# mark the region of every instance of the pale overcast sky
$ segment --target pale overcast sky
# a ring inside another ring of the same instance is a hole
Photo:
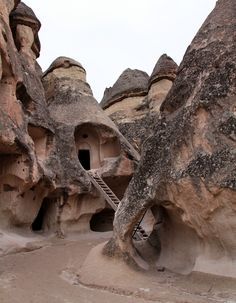
[[[145,70],[150,75],[157,60],[163,53],[167,53],[179,64],[189,44],[207,16],[215,6],[216,0],[68,0],[64,1],[60,0],[55,1],[49,0],[22,0],[34,10],[41,22],[40,38],[42,46],[39,62],[44,71],[57,56],[67,56],[75,59],[83,65],[87,72],[87,79],[98,101],[102,98],[105,87],[112,86],[124,69],[128,68]]]

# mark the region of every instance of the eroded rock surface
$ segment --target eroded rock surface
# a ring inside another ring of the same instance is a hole
[[[170,91],[161,106],[161,117],[154,122],[152,128],[153,134],[145,141],[140,164],[132,180],[116,214],[114,222],[114,236],[103,251],[110,256],[118,254],[131,261],[145,267],[134,248],[131,238],[134,227],[146,210],[156,205],[161,209],[162,217],[162,225],[155,236],[160,238],[161,246],[161,253],[158,264],[179,272],[186,273],[196,270],[224,275],[236,276],[235,267],[236,245],[235,233],[236,229],[235,212],[236,212],[235,195],[235,129],[234,125],[235,117],[236,91],[236,2],[232,0],[219,0],[215,8],[204,23],[189,47],[179,68],[177,77]]]
[[[57,183],[67,189],[68,199],[61,212],[61,225],[63,225],[63,229],[86,231],[90,229],[89,225],[92,215],[106,208],[109,208],[105,201],[90,184],[87,184],[87,190],[82,190],[81,185],[85,188],[86,182],[89,183],[85,170],[96,170],[106,181],[117,195],[118,197],[122,197],[134,170],[134,162],[130,158],[134,159],[138,156],[132,147],[120,133],[115,125],[104,113],[93,96],[92,91],[89,85],[86,81],[86,74],[85,70],[80,63],[66,57],[58,57],[44,74],[43,82],[47,98],[48,108],[56,129],[56,143],[58,152],[57,157],[60,158],[60,173],[57,174],[58,178]],[[82,184],[77,183],[80,179]]]
[[[172,86],[174,80],[175,80],[178,67],[176,63],[173,60],[173,59],[165,54],[163,54],[159,59],[156,64],[150,77],[149,82],[148,102],[151,111],[159,112],[160,111],[160,107]]]
[[[105,90],[103,98],[100,104],[106,113],[118,126],[120,131],[137,150],[140,150],[143,142],[151,132],[151,126],[158,117],[160,110],[160,106],[170,89],[175,78],[177,69],[177,64],[168,56],[164,53],[159,59],[156,64],[150,77],[145,72],[138,70],[134,70],[128,69],[124,71],[113,86]]]
[[[114,212],[90,181],[87,170],[97,171],[121,201],[114,222],[114,235],[102,252],[110,256],[119,255],[132,264],[147,269],[148,265],[140,256],[132,241],[134,227],[148,210],[144,225],[153,227],[153,216],[156,222],[148,241],[150,251],[158,256],[157,267],[161,269],[168,268],[179,273],[188,273],[194,270],[236,277],[235,268],[236,245],[235,238],[236,227],[235,218],[235,176],[236,54],[236,3],[232,0],[219,0],[215,9],[207,19],[189,47],[179,68],[167,54],[160,57],[150,78],[144,71],[126,69],[111,89],[106,89],[102,103],[103,111],[93,96],[91,88],[87,82],[85,69],[78,61],[65,57],[58,57],[44,74],[36,61],[41,52],[38,34],[41,24],[32,10],[20,1],[0,0],[0,204],[1,254],[30,250],[45,244],[32,242],[55,231],[60,237],[72,231],[81,232],[91,230],[98,231],[111,230]],[[134,147],[142,152],[141,160],[132,180],[133,173],[140,158]],[[144,254],[149,250],[143,246],[139,253]]]
[[[29,228],[36,215],[41,203],[42,199],[47,195],[49,186],[44,185],[46,178],[41,178],[45,175],[49,180],[52,173],[49,170],[46,174],[45,157],[39,159],[47,152],[47,135],[53,133],[53,128],[50,124],[50,120],[46,105],[44,93],[36,60],[37,55],[31,47],[35,42],[38,46],[37,33],[41,25],[33,13],[24,3],[19,4],[20,14],[19,18],[18,6],[9,19],[9,16],[14,7],[14,3],[10,6],[11,0],[6,3],[2,3],[2,32],[2,37],[4,41],[1,45],[1,66],[2,70],[1,83],[1,105],[0,116],[1,126],[0,143],[1,171],[0,182],[1,186],[0,195],[0,204],[1,228],[20,227]]]
[[[123,197],[124,192],[132,175],[139,156],[132,146],[121,134],[115,125],[104,113],[94,98],[90,87],[86,80],[86,71],[80,63],[70,58],[60,57],[54,61],[47,71],[43,74],[36,60],[40,53],[40,42],[38,36],[38,32],[41,26],[40,22],[32,10],[22,2],[16,1],[0,1],[1,50],[0,63],[0,179],[0,229],[7,232],[11,229],[23,237],[28,235],[35,236],[32,232],[49,233],[55,232],[61,236],[70,231],[90,231],[92,215],[97,215],[92,221],[94,229],[103,229],[99,221],[105,221],[105,226],[111,229],[114,212],[107,204],[103,196],[93,187],[87,174],[86,170],[97,170],[109,184],[119,198]],[[12,242],[6,241],[5,254],[9,245],[13,251]],[[21,249],[16,239],[17,252]],[[8,238],[3,236],[3,241]]]
[[[147,73],[139,70],[134,70],[127,68],[121,75],[113,86],[114,87],[106,88],[101,104],[102,108],[105,109],[116,103],[128,98],[132,98],[122,102],[123,106],[125,103],[126,109],[132,110],[135,106],[139,105],[140,100],[133,100],[132,97],[139,97],[137,96],[144,97],[147,93],[148,81],[149,77]],[[120,110],[122,110],[122,106],[120,106]],[[125,113],[123,107],[123,115]]]

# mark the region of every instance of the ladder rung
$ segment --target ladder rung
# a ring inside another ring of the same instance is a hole
[[[110,191],[107,187],[101,186],[100,185],[101,188],[110,192]]]
[[[103,189],[104,192],[111,195],[110,191],[106,190],[108,189]]]
[[[107,202],[109,202],[113,209],[116,210],[118,205],[119,205],[120,201],[117,197],[109,187],[103,180],[99,175],[95,175],[91,172],[88,172],[89,175],[94,181],[103,193]],[[134,229],[133,239],[137,241],[144,240],[148,238],[149,237],[146,233],[144,229],[139,225],[141,223],[137,224],[136,225]]]
[[[103,190],[111,196],[114,197],[114,193],[113,195],[110,191],[106,190]]]
[[[117,198],[113,196],[113,199],[118,202],[119,202],[121,201]]]
[[[104,184],[104,183],[96,181],[99,185],[104,186],[108,187]]]

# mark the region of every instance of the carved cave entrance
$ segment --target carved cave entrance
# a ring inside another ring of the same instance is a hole
[[[41,206],[36,217],[35,218],[31,226],[32,231],[37,232],[41,232],[50,230],[53,225],[55,224],[56,220],[56,214],[55,199],[53,199],[45,198],[43,201]]]
[[[109,129],[104,127],[100,127],[86,123],[77,127],[74,134],[75,138],[75,142],[77,155],[79,160],[81,164],[85,170],[96,169],[100,168],[104,163],[104,159],[114,158],[119,156],[121,152],[120,142],[117,136]]]
[[[90,150],[88,149],[79,149],[78,153],[78,157],[81,164],[85,170],[89,170],[91,169],[90,158]]]
[[[100,212],[93,215],[90,221],[90,227],[92,231],[101,232],[111,231],[113,230],[113,226],[114,214],[115,214],[114,210],[109,208],[106,208]]]
[[[77,149],[78,158],[83,168],[86,170],[94,169],[100,167],[100,140],[99,136],[97,132],[93,127],[85,125],[78,128],[75,134],[75,141]]]

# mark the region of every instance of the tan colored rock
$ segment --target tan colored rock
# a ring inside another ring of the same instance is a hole
[[[145,72],[138,70],[126,69],[121,75],[112,87],[106,89],[102,100],[100,104],[103,109],[108,116],[115,122],[121,132],[134,147],[137,150],[139,150],[142,140],[140,139],[142,131],[141,132],[142,126],[141,127],[142,121],[148,113],[147,95],[148,91],[148,84],[149,76]],[[139,128],[138,134],[135,134],[135,128],[136,130]]]
[[[40,43],[38,35],[41,26],[40,22],[34,13],[31,8],[30,8],[22,2],[20,2],[15,10],[11,13],[10,17],[11,25],[17,48],[21,52],[26,52],[29,56],[33,56],[38,57],[40,52]]]
[[[50,73],[53,72],[56,77],[60,78],[65,77],[67,76],[76,80],[80,80],[84,82],[86,82],[86,72],[83,66],[77,61],[67,57],[58,57],[49,67],[45,72],[44,75],[45,76]]]
[[[134,162],[128,158],[139,156],[135,152],[132,147],[120,133],[114,123],[106,116],[93,97],[91,88],[86,81],[86,72],[80,63],[66,57],[60,57],[55,60],[44,74],[43,81],[47,99],[48,108],[51,116],[56,126],[56,131],[57,143],[60,147],[60,151],[59,155],[60,159],[61,171],[58,175],[57,186],[66,188],[68,199],[62,207],[60,221],[62,232],[73,231],[82,231],[89,230],[89,224],[91,219],[94,214],[107,208],[104,198],[91,187],[85,192],[81,187],[86,188],[88,181],[85,170],[96,170],[110,186],[113,191],[120,197],[122,197],[134,170]],[[77,183],[80,177],[82,184]]]
[[[161,105],[168,93],[171,88],[176,76],[178,66],[177,65],[170,57],[165,54],[159,58],[159,59],[156,64],[152,73],[149,80],[149,89],[148,96],[150,109],[159,112],[160,108]]]
[[[105,90],[103,98],[100,104],[101,106],[114,122],[118,123],[124,123],[128,121],[140,118],[140,112],[136,110],[142,103],[148,91],[148,81],[149,77],[144,71],[136,70],[126,69],[121,75],[113,86]]]
[[[103,112],[94,98],[90,87],[86,80],[86,72],[81,64],[69,58],[61,57],[54,61],[44,75],[43,80],[44,88],[41,80],[42,72],[36,60],[40,51],[40,45],[38,34],[41,24],[31,9],[23,3],[1,1],[0,5],[2,18],[0,19],[1,33],[1,80],[0,85],[1,95],[0,99],[1,103],[0,119],[1,123],[0,142],[0,156],[1,160],[0,169],[0,228],[5,230],[12,228],[26,233],[30,231],[47,233],[56,232],[60,235],[69,231],[86,231],[91,229],[90,222],[94,214],[93,222],[96,226],[97,216],[114,215],[102,196],[92,187],[85,169],[97,169],[121,199],[134,170],[135,163],[139,156],[133,148],[119,132],[116,126]],[[87,156],[79,154],[85,151]]]
[[[152,131],[150,127],[154,119],[158,119],[161,105],[171,88],[177,72],[177,64],[165,54],[160,57],[153,70],[151,77],[149,78],[147,74],[141,71],[128,69],[124,71],[113,86],[105,90],[103,100],[101,101],[101,105],[105,112],[118,126],[120,131],[137,150],[141,150],[142,145],[144,141],[150,134],[148,130]]]
[[[144,268],[148,268],[137,252],[132,241],[132,234],[135,225],[140,219],[147,209],[158,206],[161,219],[161,226],[156,232],[156,239],[160,240],[161,250],[157,264],[168,268],[176,272],[189,273],[194,270],[210,273],[236,277],[235,264],[236,249],[235,234],[236,227],[235,214],[235,128],[236,80],[235,76],[236,60],[235,30],[236,24],[236,2],[232,0],[219,0],[215,8],[203,24],[187,51],[179,68],[178,74],[169,93],[161,106],[161,115],[152,126],[153,135],[145,141],[141,162],[131,181],[115,217],[114,224],[114,238],[107,244],[104,252],[111,256],[118,255]]]
[[[14,7],[15,3],[14,1],[0,1],[0,17],[1,15],[0,22],[1,33],[0,36],[1,52],[1,56],[0,64],[1,62],[0,71],[1,78],[0,85],[1,92],[0,101],[1,105],[2,117],[4,112],[9,113],[11,121],[19,127],[22,123],[22,115],[20,106],[16,99],[16,88],[17,84],[21,81],[22,76],[21,71],[19,67],[19,60],[16,54],[16,50],[11,31],[9,24],[9,15],[11,11]],[[8,136],[8,134],[2,136],[5,136],[3,137],[8,137]],[[9,138],[11,136],[9,132]],[[11,142],[8,143],[11,144]]]
[[[46,107],[44,92],[38,71],[38,66],[35,60],[35,55],[31,52],[26,52],[30,47],[33,42],[30,27],[23,33],[23,41],[32,41],[28,44],[23,42],[24,46],[24,52],[20,47],[18,51],[15,45],[15,28],[10,21],[9,15],[14,7],[15,3],[10,1],[7,3],[1,2],[2,8],[1,13],[6,13],[1,20],[3,43],[1,45],[2,78],[0,84],[0,96],[1,102],[0,119],[1,123],[0,142],[0,215],[1,219],[0,228],[20,228],[25,230],[29,229],[40,208],[42,201],[47,195],[50,190],[50,180],[52,176],[52,171],[44,165],[46,153],[49,149],[48,139],[52,134],[52,127],[50,126],[50,119]],[[46,182],[49,186],[44,186]],[[15,25],[17,28],[17,21]]]

